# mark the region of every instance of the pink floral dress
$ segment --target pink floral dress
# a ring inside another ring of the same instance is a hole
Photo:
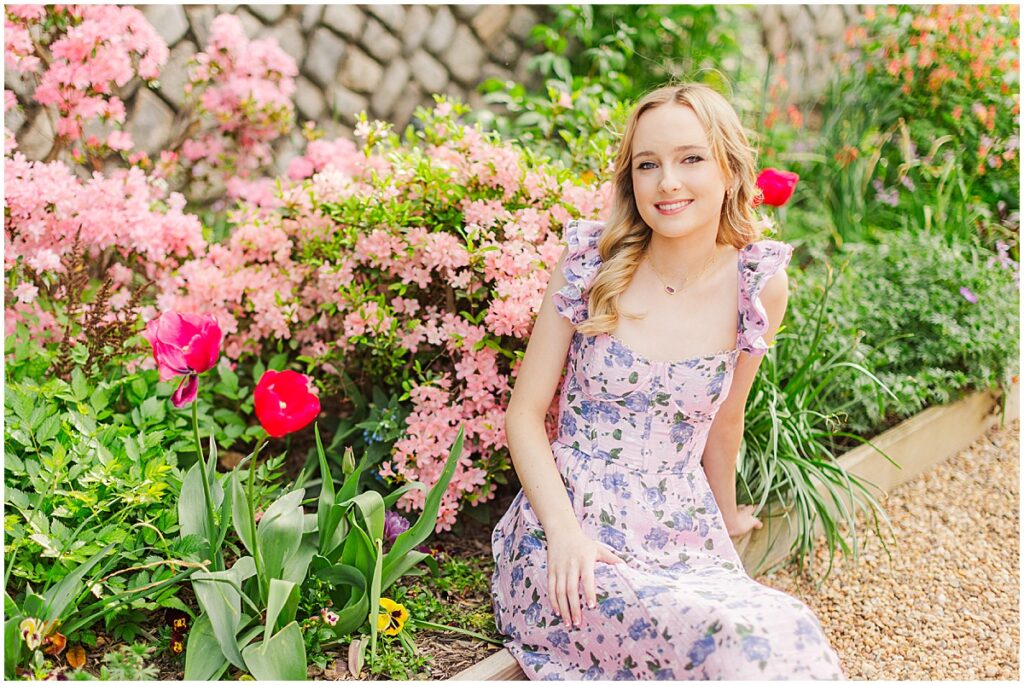
[[[560,426],[551,448],[583,531],[615,551],[626,564],[596,564],[597,602],[595,609],[583,608],[583,627],[574,630],[555,615],[548,600],[545,533],[521,490],[496,527],[491,542],[496,566],[492,582],[497,629],[510,638],[507,646],[529,678],[554,680],[709,679],[842,679],[838,656],[827,642],[816,616],[799,600],[758,583],[747,575],[731,541],[700,462],[712,420],[728,393],[739,353],[764,354],[767,319],[759,294],[768,278],[788,264],[793,248],[781,242],[764,240],[743,247],[738,257],[739,319],[736,349],[670,362],[647,360],[610,335],[573,335],[560,397]],[[576,324],[585,319],[589,284],[601,262],[596,245],[602,223],[579,221],[566,226],[569,254],[564,267],[568,284],[553,296],[557,310]]]

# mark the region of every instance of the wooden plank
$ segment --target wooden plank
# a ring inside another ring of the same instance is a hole
[[[896,468],[872,447],[863,445],[840,457],[839,462],[850,472],[874,484],[885,494],[961,451],[994,426],[1000,423],[1000,399],[992,392],[976,392],[953,404],[930,408],[906,420],[875,438],[872,442],[902,467]],[[736,546],[750,575],[769,570],[786,561],[796,530],[790,519],[778,518],[773,523],[739,540]],[[454,676],[451,680],[526,680],[525,674],[508,650],[502,650]],[[1007,397],[1005,424],[1020,417],[1020,386],[1019,382],[1013,384]]]

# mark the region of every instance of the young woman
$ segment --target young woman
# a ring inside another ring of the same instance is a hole
[[[616,162],[614,206],[608,223],[573,221],[566,228],[567,249],[553,273],[515,385],[505,421],[510,452],[523,488],[493,532],[494,602],[498,629],[511,638],[507,646],[531,679],[842,679],[838,657],[828,644],[814,614],[798,600],[757,583],[746,574],[730,539],[761,525],[750,509],[735,504],[735,463],[743,431],[744,407],[760,361],[781,323],[787,304],[790,245],[760,238],[754,223],[755,157],[735,112],[720,94],[701,84],[662,87],[642,99],[630,116]],[[568,363],[561,389],[558,438],[549,445],[543,418]]]

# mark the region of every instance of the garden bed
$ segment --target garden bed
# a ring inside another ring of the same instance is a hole
[[[839,462],[849,472],[867,480],[886,493],[955,455],[993,427],[1020,418],[1020,386],[1019,381],[1013,384],[1005,398],[1005,410],[1002,396],[990,391],[975,392],[952,404],[929,408],[877,436],[872,445],[862,445],[840,457]],[[788,519],[781,518],[740,540],[737,546],[748,572],[756,576],[776,569],[788,559],[796,531]],[[454,676],[452,680],[522,680],[524,675],[518,664],[507,650],[502,650]],[[876,450],[882,450],[901,466],[897,468]]]

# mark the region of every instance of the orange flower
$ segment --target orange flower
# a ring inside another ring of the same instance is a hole
[[[844,145],[833,157],[839,162],[842,167],[846,167],[859,156],[859,152],[858,148],[848,145]]]

